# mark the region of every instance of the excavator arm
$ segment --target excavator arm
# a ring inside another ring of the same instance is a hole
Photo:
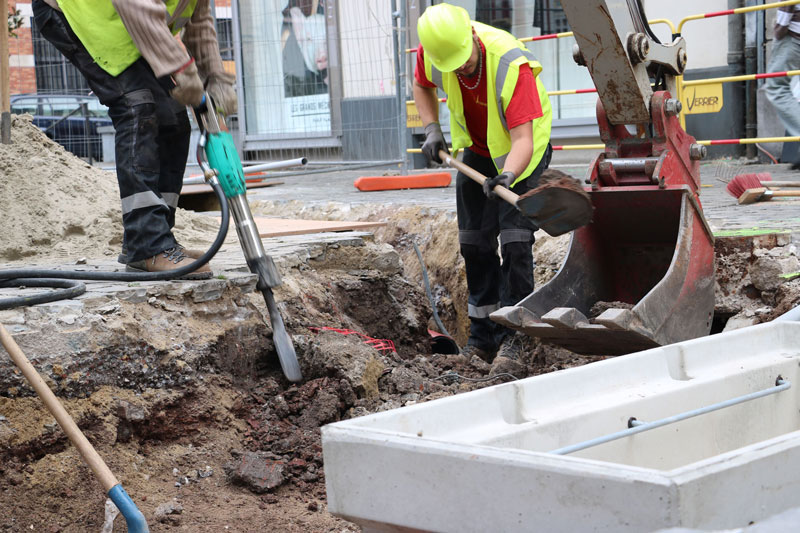
[[[651,84],[654,79],[672,94],[676,95],[675,76],[683,74],[686,63],[686,43],[682,37],[677,37],[671,44],[663,45],[651,31],[642,9],[640,0],[566,0],[561,2],[571,26],[576,40],[575,60],[580,65],[586,66],[589,70],[608,118],[612,124],[647,124],[651,122],[650,103],[653,93]]]
[[[617,355],[706,335],[710,331],[714,307],[714,239],[704,217],[699,199],[699,162],[706,150],[684,131],[679,122],[680,103],[675,97],[675,76],[682,74],[686,64],[686,44],[681,36],[664,45],[651,32],[639,0],[561,0],[576,40],[575,60],[588,68],[598,91],[597,116],[599,132],[606,149],[595,157],[586,177],[593,208],[592,223],[574,230],[565,262],[555,277],[516,305],[499,309],[490,316],[497,322],[579,353]]]

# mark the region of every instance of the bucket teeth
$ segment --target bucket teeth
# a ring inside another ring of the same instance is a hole
[[[634,314],[628,309],[622,309],[612,308],[605,311],[593,320],[594,322],[602,325],[610,329],[620,331],[631,329],[631,326],[634,320]]]
[[[580,325],[589,323],[589,319],[575,308],[557,307],[546,313],[541,318],[542,321],[552,326],[572,329],[576,329]]]

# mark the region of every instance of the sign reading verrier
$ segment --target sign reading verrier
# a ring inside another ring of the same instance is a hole
[[[685,89],[683,96],[683,113],[688,114],[717,113],[723,108],[723,92],[722,83],[707,84],[692,86]]]

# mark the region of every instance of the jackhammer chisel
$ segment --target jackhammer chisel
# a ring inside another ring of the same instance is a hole
[[[265,253],[259,233],[246,198],[246,188],[242,164],[235,147],[232,137],[225,127],[224,121],[217,113],[207,94],[204,103],[195,110],[201,132],[197,148],[197,159],[206,181],[219,183],[226,197],[247,264],[251,272],[258,275],[257,287],[265,299],[273,331],[273,339],[284,375],[292,382],[302,381],[302,374],[291,338],[286,331],[282,317],[275,301],[272,288],[281,284],[280,274],[271,257]]]

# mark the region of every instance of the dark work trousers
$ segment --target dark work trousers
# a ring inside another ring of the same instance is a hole
[[[69,26],[65,16],[41,0],[34,0],[32,7],[36,24],[43,36],[57,48],[82,74],[101,102],[109,108],[109,115],[115,128],[115,151],[117,176],[121,199],[124,231],[123,247],[127,249],[128,262],[137,261],[151,257],[176,245],[172,231],[178,199],[181,190],[190,141],[191,128],[186,109],[171,98],[145,60],[141,57],[117,76],[112,76],[98,66]]]
[[[532,247],[534,243],[534,233],[538,228],[531,220],[520,213],[518,209],[500,198],[488,199],[480,185],[459,171],[456,186],[460,251],[465,263],[468,292],[468,313],[470,320],[470,335],[468,343],[485,350],[494,350],[511,330],[490,320],[489,314],[503,306],[514,305],[532,292],[534,287]],[[466,148],[463,158],[464,163],[487,177],[495,176],[497,171],[491,158],[481,156]],[[530,175],[510,190],[520,195],[537,186],[539,178],[549,163],[549,146],[540,163]],[[498,236],[500,253],[498,258]]]

